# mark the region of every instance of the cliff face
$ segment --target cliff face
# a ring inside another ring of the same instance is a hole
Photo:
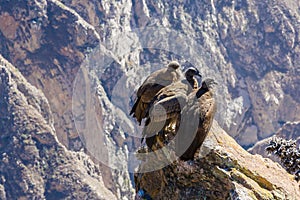
[[[104,185],[99,167],[94,164],[89,157],[82,152],[78,153],[71,152],[58,142],[53,124],[53,119],[52,114],[49,108],[49,103],[41,91],[30,85],[17,69],[10,64],[1,55],[0,60],[0,92],[1,119],[0,128],[1,132],[0,149],[1,160],[0,169],[0,199],[60,199],[64,198],[77,199],[117,199]]]
[[[289,1],[276,1],[258,2],[254,1],[234,2],[227,1],[215,2],[181,2],[151,1],[93,2],[65,0],[61,2],[75,10],[85,20],[93,26],[100,36],[103,45],[111,54],[112,62],[117,63],[112,73],[119,78],[123,75],[129,78],[128,71],[134,68],[136,75],[135,79],[140,81],[142,77],[137,74],[138,65],[164,61],[170,59],[170,55],[179,54],[179,58],[182,62],[187,61],[198,67],[205,76],[212,76],[221,82],[219,91],[220,101],[219,112],[217,119],[222,127],[242,145],[246,147],[252,145],[258,141],[275,133],[285,122],[299,120],[297,113],[299,109],[298,92],[297,87],[299,83],[299,55],[298,38],[299,22],[298,5]],[[173,40],[168,40],[171,36],[166,33],[158,39],[144,41],[143,34],[138,34],[146,27],[164,27],[182,35],[179,44],[181,50],[172,47]],[[106,93],[110,97],[114,87],[115,79],[110,79],[111,75],[107,74],[101,78]],[[163,51],[148,51],[142,48],[155,46],[164,47]],[[200,51],[186,53],[185,46],[194,47],[200,47]],[[130,42],[123,34],[134,33]],[[136,47],[143,49],[139,52],[135,52]],[[127,41],[121,43],[118,38]]]
[[[61,2],[54,1],[28,1],[29,7],[25,2],[17,1],[9,1],[1,6],[1,51],[4,56],[17,66],[30,82],[43,90],[51,103],[55,114],[55,126],[59,131],[59,139],[66,145],[72,147],[77,135],[70,120],[70,109],[67,103],[63,106],[60,101],[68,102],[71,95],[72,82],[78,69],[84,58],[84,53],[96,46],[98,40],[103,41],[106,48],[113,54],[112,60],[117,58],[116,63],[125,65],[125,68],[116,65],[117,74],[126,74],[130,66],[138,69],[138,65],[149,61],[149,52],[142,51],[143,56],[136,52],[132,51],[125,55],[118,55],[120,48],[131,49],[132,45],[122,45],[110,39],[144,26],[159,26],[183,33],[185,37],[192,38],[191,44],[180,44],[189,46],[201,45],[204,52],[200,52],[205,59],[197,58],[191,63],[200,67],[203,74],[207,76],[215,76],[221,84],[219,92],[222,99],[217,119],[224,128],[244,146],[252,145],[260,139],[268,136],[275,132],[287,121],[294,121],[299,120],[298,112],[299,104],[298,98],[299,70],[299,49],[298,45],[299,15],[297,11],[298,5],[288,1],[281,2],[269,1],[263,3],[254,1],[236,2],[197,2],[173,3],[161,1],[155,2],[150,1],[98,2],[75,1],[67,0]],[[108,94],[113,89],[111,80],[102,83]],[[155,57],[167,58],[172,52],[163,52],[156,52]],[[134,37],[133,42],[139,43],[141,39]],[[112,45],[106,44],[108,40],[112,41]],[[165,37],[166,44],[169,45]]]
[[[102,133],[104,146],[115,148],[110,153],[121,160],[120,170],[113,170],[102,165],[95,153],[100,145],[95,143],[84,150],[93,157],[93,161],[101,165],[100,171],[106,186],[114,192],[118,198],[132,198],[132,186],[129,180],[133,181],[128,172],[128,154],[134,152],[139,144],[137,137],[141,130],[128,115],[134,90],[150,72],[161,67],[172,58],[177,59],[186,67],[192,64],[199,68],[204,77],[213,77],[219,82],[218,97],[218,113],[216,119],[222,127],[242,145],[246,148],[271,135],[283,126],[299,120],[299,36],[299,2],[286,1],[268,1],[262,2],[253,0],[239,1],[192,1],[176,2],[147,0],[143,1],[119,1],[47,0],[39,1],[35,0],[21,1],[14,0],[0,3],[0,53],[19,70],[29,83],[41,90],[45,94],[46,100],[36,100],[28,95],[24,98],[36,107],[41,116],[51,127],[52,135],[57,135],[58,140],[69,149],[78,151],[87,147],[86,134],[80,137],[74,123],[78,117],[81,121],[76,123],[86,126],[82,130],[88,130],[89,118],[72,115],[72,97],[74,89],[83,97],[85,93],[86,75],[92,76],[95,104],[90,109],[95,111],[94,116],[99,124],[98,132]],[[20,149],[14,149],[15,156],[21,154]],[[99,134],[94,133],[90,138],[99,138]],[[75,80],[79,80],[80,85],[78,90]],[[40,92],[31,96],[43,96]],[[8,144],[2,143],[4,150]],[[50,106],[52,113],[48,112]]]
[[[1,54],[17,67],[30,83],[36,86],[43,91],[50,103],[54,119],[54,125],[58,133],[59,140],[68,146],[72,146],[72,139],[78,136],[72,122],[71,104],[72,88],[72,82],[79,67],[84,58],[85,53],[88,49],[97,45],[99,37],[92,26],[87,23],[75,12],[57,1],[36,1],[7,1],[0,6],[1,38]]]

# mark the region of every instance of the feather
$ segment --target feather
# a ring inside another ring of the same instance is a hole
[[[203,81],[201,88],[194,92],[189,95],[186,106],[182,109],[179,125],[175,139],[175,150],[177,155],[183,160],[193,160],[196,152],[202,145],[212,125],[213,119],[216,112],[216,103],[214,98],[213,87],[215,83],[212,79],[208,79]]]
[[[156,141],[153,139],[158,133],[163,132],[172,124],[176,123],[183,107],[186,105],[188,94],[192,92],[195,84],[193,77],[188,77],[187,74],[195,74],[193,75],[199,74],[198,70],[190,69],[185,73],[185,78],[161,89],[155,96],[152,102],[149,106],[146,112],[147,119],[143,131],[143,137],[146,137],[146,144],[150,149]],[[186,80],[189,78],[190,81]]]
[[[157,92],[158,92],[163,88],[175,82],[180,80],[182,77],[182,73],[179,68],[181,66],[176,62],[171,62],[167,67],[156,71],[149,75],[143,83],[139,88],[137,92],[137,99],[134,104],[130,112],[130,115],[134,115],[132,116],[137,119],[140,125],[142,120],[143,119],[147,116],[146,114],[146,110],[149,105],[153,100]]]

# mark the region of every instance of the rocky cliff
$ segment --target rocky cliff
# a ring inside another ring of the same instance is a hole
[[[82,152],[77,153],[68,151],[62,144],[58,142],[53,124],[53,118],[48,101],[42,92],[27,82],[18,70],[9,63],[1,56],[0,59],[0,98],[1,118],[0,129],[1,133],[0,148],[0,156],[1,160],[0,169],[0,199],[7,199],[109,199],[117,199],[104,185],[99,167],[95,165],[89,157]]]
[[[129,76],[128,71],[134,67],[134,72],[138,71],[139,67],[147,63],[163,62],[171,58],[170,55],[178,53],[183,64],[187,61],[199,68],[205,76],[214,76],[221,84],[219,94],[221,98],[219,113],[217,118],[221,126],[226,130],[242,145],[246,147],[252,145],[258,141],[273,134],[286,122],[300,120],[297,114],[299,107],[297,86],[299,78],[299,39],[298,35],[299,23],[298,4],[290,1],[274,1],[258,2],[251,0],[240,2],[223,1],[219,2],[184,2],[150,1],[92,2],[67,0],[63,1],[31,1],[27,2],[15,1],[8,1],[1,5],[1,52],[9,61],[16,65],[30,82],[43,90],[51,103],[55,114],[55,126],[59,131],[58,137],[63,143],[71,148],[78,149],[74,145],[77,135],[71,120],[70,104],[65,102],[62,106],[61,101],[67,102],[71,95],[73,81],[86,53],[97,46],[100,40],[105,49],[110,52],[110,58],[114,64],[114,70],[103,75],[101,80],[106,93],[110,96],[114,86],[115,80],[110,78],[110,72],[118,78],[124,75]],[[181,33],[179,52],[168,39],[169,35],[151,40],[143,41],[143,35],[138,33],[146,27],[157,27],[173,31],[177,34]],[[166,49],[151,52],[143,47],[155,47],[155,45]],[[186,46],[197,47],[198,51],[186,53]],[[130,41],[124,36],[133,33]],[[141,81],[141,74],[133,79]],[[117,41],[121,38],[124,42]]]
[[[133,192],[131,168],[128,156],[134,153],[139,144],[138,139],[140,129],[128,115],[134,90],[150,72],[162,66],[172,59],[178,59],[184,67],[193,65],[199,68],[204,77],[213,77],[219,82],[218,97],[218,113],[216,119],[221,126],[244,147],[248,147],[278,131],[282,127],[299,120],[299,63],[299,3],[292,1],[268,1],[262,2],[254,0],[238,1],[178,1],[180,2],[146,0],[142,1],[113,1],[35,0],[23,1],[13,0],[0,3],[0,53],[19,70],[28,82],[43,92],[53,113],[47,116],[46,108],[38,109],[42,116],[51,126],[53,133],[61,143],[71,150],[84,150],[100,167],[104,183],[118,198],[132,198]],[[118,158],[118,162],[107,159],[105,163],[97,155],[100,146],[94,138],[100,138],[104,146],[111,149],[106,157]],[[71,109],[84,107],[90,99],[94,102],[84,114]],[[80,99],[89,89],[93,98]],[[90,130],[97,130],[89,135],[85,135]],[[88,126],[94,123],[98,126],[93,128]],[[108,168],[115,165],[120,166],[113,169]],[[20,154],[19,150],[15,150],[16,155]],[[79,98],[74,102],[74,95]]]

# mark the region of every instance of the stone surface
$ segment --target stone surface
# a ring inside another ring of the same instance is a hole
[[[29,1],[7,1],[0,5],[0,11],[1,31],[3,38],[1,42],[1,54],[12,63],[16,66],[29,82],[43,91],[49,101],[53,113],[55,130],[59,133],[58,137],[61,142],[67,146],[72,146],[72,139],[78,137],[72,119],[71,108],[72,82],[79,67],[85,56],[88,49],[96,46],[99,39],[99,35],[95,31],[94,27],[85,22],[78,14],[58,1],[53,0],[47,1],[46,0],[40,1],[31,0]]]
[[[200,150],[195,156],[194,162],[189,161],[185,162],[178,160],[172,164],[160,170],[135,175],[136,179],[136,190],[138,191],[142,189],[154,199],[271,199],[298,199],[300,196],[299,186],[297,182],[293,180],[293,176],[288,174],[282,167],[268,159],[258,155],[251,155],[240,146],[215,123],[214,123],[211,131]],[[141,165],[141,169],[150,164],[154,161],[146,161]]]
[[[0,146],[0,198],[4,200],[7,199],[109,199],[117,199],[104,185],[99,167],[83,152],[72,152],[66,149],[57,139],[53,121],[52,112],[50,111],[48,101],[41,91],[29,84],[17,69],[0,56],[0,111],[1,115],[0,128],[1,135]]]

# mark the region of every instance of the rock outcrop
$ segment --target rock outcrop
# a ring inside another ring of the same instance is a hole
[[[135,175],[136,185],[136,191],[143,190],[147,194],[154,199],[271,199],[298,199],[300,196],[299,186],[292,176],[276,163],[259,155],[251,155],[240,146],[215,123],[214,123],[211,131],[193,162],[189,161],[185,162],[178,160],[172,164],[159,170]],[[141,170],[154,160],[144,162],[141,166]]]
[[[116,199],[112,192],[107,189],[103,182],[100,170],[86,154],[82,152],[75,153],[68,150],[58,141],[53,124],[53,118],[48,101],[42,92],[28,83],[18,70],[0,56],[0,130],[1,134],[0,145],[0,199],[102,199]]]

